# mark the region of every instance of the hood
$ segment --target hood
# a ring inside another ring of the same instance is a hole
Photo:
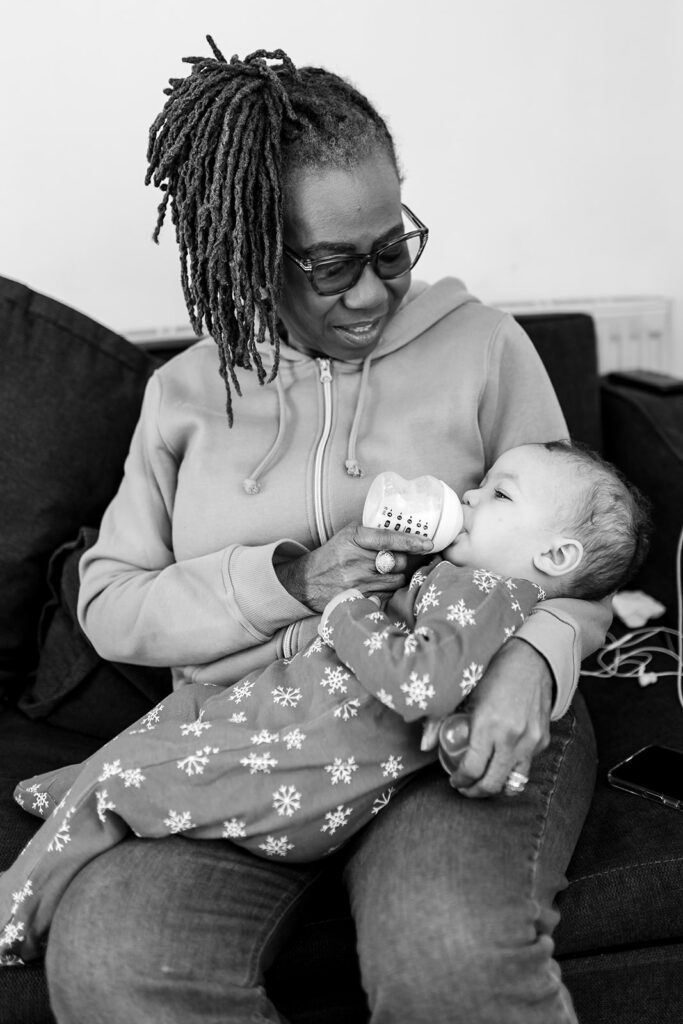
[[[388,324],[383,335],[374,351],[366,357],[348,361],[349,369],[352,373],[359,363],[376,360],[408,344],[446,316],[461,306],[479,300],[468,292],[463,282],[453,277],[447,277],[433,284],[421,281],[414,281],[399,308]],[[295,363],[308,361],[313,357],[281,343],[280,348],[280,359]],[[274,359],[274,348],[268,344],[259,349],[264,368],[271,369]],[[335,360],[335,369],[344,371],[345,362]]]
[[[479,301],[467,291],[464,284],[456,278],[445,278],[433,285],[418,281],[413,283],[396,313],[389,323],[375,350],[363,359],[344,361],[335,360],[335,372],[356,372],[362,363],[361,379],[347,447],[346,470],[350,476],[363,476],[363,471],[356,456],[356,444],[368,386],[371,364],[411,342],[452,312],[465,304]],[[286,406],[280,373],[274,378],[278,397],[278,428],[275,441],[242,485],[246,493],[257,493],[262,489],[259,481],[278,456],[286,434]],[[314,357],[281,343],[279,356],[281,369],[283,363],[310,362]],[[272,345],[267,345],[259,352],[267,373],[273,365],[275,354]]]

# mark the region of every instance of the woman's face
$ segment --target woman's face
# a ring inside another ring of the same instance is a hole
[[[313,259],[343,253],[366,253],[404,232],[399,179],[395,168],[387,154],[377,152],[352,169],[310,168],[297,171],[290,178],[285,195],[284,224],[284,243],[299,258]],[[410,274],[388,281],[380,280],[368,264],[356,285],[342,294],[324,297],[314,291],[304,272],[289,259],[284,259],[282,296],[279,309],[280,317],[287,330],[289,344],[299,350],[340,360],[364,358],[377,346],[385,326],[400,304],[410,285]]]

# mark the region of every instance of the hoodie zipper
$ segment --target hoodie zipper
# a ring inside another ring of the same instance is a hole
[[[319,377],[323,390],[323,404],[324,410],[323,425],[316,451],[314,465],[314,502],[316,526],[318,534],[319,545],[329,540],[325,526],[323,515],[322,486],[322,475],[324,454],[330,436],[332,421],[332,380],[331,363],[329,359],[321,358],[316,360],[319,368]]]

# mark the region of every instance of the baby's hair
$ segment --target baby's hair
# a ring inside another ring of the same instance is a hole
[[[564,595],[597,600],[620,589],[632,578],[643,563],[648,551],[652,526],[650,503],[639,490],[624,477],[619,470],[590,448],[576,441],[553,441],[542,445],[546,451],[567,459],[581,474],[583,485],[579,502],[572,501],[562,528],[582,543],[584,548],[583,558],[576,570],[562,580]]]
[[[149,130],[147,185],[151,182],[164,192],[153,237],[157,242],[169,203],[180,254],[182,287],[192,327],[199,336],[205,328],[218,344],[221,372],[227,391],[226,409],[230,426],[233,421],[231,386],[241,394],[235,368],[255,369],[261,385],[267,376],[257,346],[267,338],[276,350],[270,380],[276,376],[279,363],[278,307],[282,283],[283,188],[289,174],[303,167],[354,167],[376,149],[387,153],[399,173],[393,141],[385,122],[365,97],[344,79],[319,67],[296,68],[284,50],[258,50],[241,60],[234,55],[228,63],[210,36],[206,36],[214,57],[184,57],[193,67],[188,77],[170,79],[166,103]]]

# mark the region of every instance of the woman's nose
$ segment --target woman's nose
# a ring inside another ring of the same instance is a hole
[[[474,504],[473,497],[476,501],[476,490],[472,489],[465,492],[462,497],[462,503],[465,505],[471,506]]]
[[[367,264],[355,285],[343,294],[344,304],[350,309],[375,309],[386,301],[387,286],[377,275],[370,264]]]

